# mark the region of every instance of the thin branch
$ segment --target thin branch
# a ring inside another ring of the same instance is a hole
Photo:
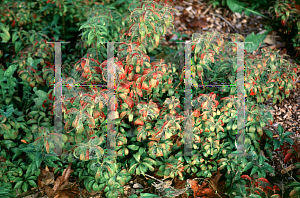
[[[213,15],[214,15],[222,19],[223,20],[231,27],[238,33],[240,32],[228,21],[223,17],[221,15],[213,13]]]

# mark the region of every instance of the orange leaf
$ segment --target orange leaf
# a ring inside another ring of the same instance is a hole
[[[84,68],[84,67],[86,63],[86,61],[85,60],[81,60],[81,66],[83,70]]]
[[[45,145],[47,153],[49,153],[49,143],[47,139],[46,141],[46,145]]]
[[[87,149],[86,152],[86,160],[89,160],[89,149]]]
[[[28,144],[30,144],[25,140],[21,140],[21,142]]]

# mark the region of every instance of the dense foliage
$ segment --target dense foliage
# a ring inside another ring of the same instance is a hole
[[[18,3],[13,4],[6,2],[6,6],[1,8],[2,16],[0,25],[2,41],[1,45],[2,61],[7,65],[1,65],[0,76],[1,81],[0,104],[0,143],[0,186],[5,187],[1,195],[9,197],[16,196],[15,188],[21,193],[28,190],[30,186],[37,187],[36,180],[40,173],[39,167],[47,165],[61,172],[71,161],[74,175],[78,176],[88,190],[101,191],[104,187],[107,197],[117,197],[124,191],[123,187],[130,179],[133,174],[140,175],[158,168],[157,174],[186,179],[193,173],[202,178],[210,178],[217,170],[226,176],[227,196],[244,196],[247,189],[245,180],[256,174],[263,182],[267,172],[275,172],[270,164],[273,150],[280,148],[285,141],[291,143],[290,134],[281,132],[281,141],[274,140],[272,132],[261,130],[265,125],[274,121],[271,114],[261,103],[272,97],[274,103],[288,97],[291,90],[295,88],[297,66],[286,61],[276,52],[269,50],[262,51],[261,55],[245,54],[245,86],[246,98],[245,147],[247,153],[254,156],[250,158],[236,156],[230,159],[229,155],[235,151],[237,105],[240,105],[234,97],[237,93],[237,86],[225,86],[219,87],[199,86],[213,84],[236,85],[237,67],[236,55],[238,48],[234,42],[246,40],[237,34],[222,35],[218,33],[194,34],[191,39],[192,63],[191,71],[186,70],[173,63],[151,62],[147,53],[159,48],[160,38],[172,24],[175,9],[150,1],[112,1],[108,5],[91,1],[40,0],[36,2]],[[69,55],[72,51],[67,44],[62,44],[62,51],[68,53],[63,58],[62,70],[63,88],[63,115],[64,125],[62,134],[53,133],[54,111],[54,44],[48,41],[67,41],[75,39],[77,35],[82,37],[82,42],[75,43],[77,52]],[[106,85],[108,82],[107,41],[116,41],[114,63],[116,73],[114,105],[108,106],[111,101],[107,88],[96,86],[71,86],[67,84],[94,85]],[[107,148],[107,116],[114,117],[116,146],[114,150],[119,156],[104,155]],[[192,88],[192,115],[188,118],[184,115],[185,84],[185,73],[191,72]],[[191,119],[192,133],[192,156],[182,156],[185,142],[184,133],[186,119]],[[55,143],[63,141],[63,154],[55,157]],[[107,115],[108,108],[117,109],[113,115]],[[247,197],[256,194],[253,185]],[[262,149],[268,153],[267,158],[260,155]],[[263,145],[261,141],[264,133],[266,137]],[[240,190],[241,183],[244,190]]]

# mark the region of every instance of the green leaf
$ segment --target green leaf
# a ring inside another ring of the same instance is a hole
[[[21,177],[16,177],[11,181],[18,183],[16,182],[23,181],[23,178]]]
[[[261,166],[264,161],[263,156],[258,156],[259,158],[259,165]]]
[[[12,64],[12,66],[11,64],[5,72],[4,71],[4,76],[7,77],[11,77],[14,73],[16,70],[18,66],[14,64]]]
[[[28,57],[27,62],[30,66],[33,66],[33,61],[32,57]]]
[[[10,105],[6,107],[6,112],[2,109],[0,109],[0,114],[6,117],[6,118],[10,117],[15,110],[14,109],[13,104]]]
[[[98,186],[99,191],[100,191],[104,188],[105,184],[106,183],[102,184],[99,184],[99,188]]]
[[[272,139],[273,138],[273,134],[272,131],[268,130],[265,130],[266,135],[267,135]]]
[[[97,182],[95,182],[92,187],[94,191],[100,191],[99,188],[99,184],[98,186]]]
[[[128,145],[127,147],[132,150],[138,150],[139,148],[139,146],[135,145]]]
[[[273,170],[272,166],[265,162],[263,168],[271,173],[275,174],[274,173],[274,168]]]
[[[121,126],[128,128],[131,128],[131,126],[125,123],[121,123]],[[122,105],[125,104],[127,103],[122,103]]]
[[[37,87],[34,87],[33,90],[38,97],[39,98],[35,98],[33,99],[38,107],[42,108],[42,105],[44,100],[48,100],[48,97],[46,92],[42,90],[37,90]]]
[[[42,153],[40,152],[36,152],[35,158],[36,166],[36,167],[40,167],[41,163],[43,159]]]
[[[31,176],[26,179],[30,180],[36,180],[37,178],[37,176]],[[39,174],[38,173],[38,175],[39,175]]]
[[[266,173],[265,169],[260,169],[258,173],[259,178],[263,177],[264,179],[266,177]]]
[[[271,151],[270,150],[272,149],[266,149],[266,151],[271,160],[273,160],[273,157]]]
[[[1,23],[0,25],[0,29],[5,33],[0,33],[0,37],[2,38],[2,42],[3,42],[7,43],[10,39],[11,37],[9,33],[9,28],[8,24],[7,26],[3,26],[5,25]]]
[[[30,185],[34,187],[37,187],[36,183],[32,180],[27,180]]]
[[[253,194],[252,194],[248,197],[251,198],[261,198],[261,196]]]
[[[159,197],[159,196],[154,194],[148,193],[141,193],[141,198],[148,198]],[[130,196],[130,198],[131,198],[131,197]]]
[[[140,154],[138,153],[134,154],[133,156],[137,162],[140,162]]]
[[[281,137],[283,133],[283,128],[279,123],[278,128],[278,132]]]
[[[143,162],[143,166],[144,165],[149,168],[150,171],[154,171],[154,167],[149,164],[145,162]]]
[[[293,134],[292,132],[288,132],[284,133],[283,137],[285,138]]]
[[[24,181],[20,181],[18,182],[17,182],[14,188],[15,189],[16,189],[20,188]]]
[[[90,193],[91,191],[91,189],[93,185],[95,182],[95,180],[92,180],[92,182],[91,180],[87,186],[88,191],[89,190]]]
[[[170,88],[169,90],[168,88],[168,96],[172,96],[174,93],[174,89]]]
[[[134,174],[135,171],[134,171],[136,167],[138,164],[133,164],[135,165],[132,165],[128,171],[130,174]]]
[[[41,59],[36,59],[34,60],[33,61],[33,67],[37,69],[37,65],[43,60]]]
[[[19,32],[14,32],[12,35],[12,43],[14,44],[17,39],[19,38],[18,33]]]
[[[284,138],[283,141],[285,141],[291,144],[292,146],[294,143],[294,141],[290,138]]]
[[[252,167],[253,167],[253,162],[249,162],[245,167],[242,172],[246,172],[247,171]]]
[[[279,140],[275,140],[277,139],[273,140],[274,146],[274,150],[279,149],[280,148],[280,144]]]
[[[300,187],[300,183],[296,181],[294,181],[286,185],[286,187]]]
[[[129,122],[132,122],[133,120],[133,114],[131,112],[129,115]]]
[[[21,47],[22,43],[21,41],[17,41],[16,43],[15,41],[15,49],[16,53],[20,52]]]
[[[16,143],[12,142],[14,141],[8,140],[3,140],[1,141],[7,148],[8,149],[9,149],[16,146]]]
[[[251,176],[257,172],[258,172],[258,168],[259,170],[258,166],[254,166],[251,171],[250,177]]]
[[[270,31],[266,31],[265,33],[261,34],[254,35],[254,33],[253,32],[245,38],[245,42],[254,42],[252,43],[246,43],[245,45],[245,49],[246,51],[251,53],[252,52],[257,50],[260,44],[263,44],[263,42],[266,37]]]
[[[59,20],[60,16],[59,14],[55,14],[53,18],[53,21],[51,22],[51,26],[55,26],[54,25],[56,26]]]
[[[290,197],[295,197],[299,195],[300,195],[300,187],[297,187],[293,189],[290,193]]]
[[[248,13],[251,12],[256,15],[261,16],[265,18],[269,19],[269,18],[262,14],[258,12],[251,9],[247,8],[241,5],[243,4],[234,0],[227,0],[227,4],[231,11],[240,13],[241,15],[242,13],[242,11],[245,10],[245,14],[248,16],[250,15],[246,13]]]

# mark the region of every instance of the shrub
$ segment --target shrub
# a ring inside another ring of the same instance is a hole
[[[23,91],[22,102],[31,100],[35,102],[24,115],[19,111],[14,112],[22,118],[16,118],[13,113],[16,106],[21,105],[8,101],[13,106],[1,106],[1,132],[5,140],[1,140],[5,147],[1,149],[1,157],[9,159],[13,156],[5,155],[8,149],[15,151],[14,160],[24,151],[30,159],[25,176],[34,176],[34,170],[44,162],[50,166],[54,166],[64,160],[54,157],[45,157],[46,153],[54,154],[54,143],[63,140],[64,158],[67,154],[69,162],[73,160],[70,151],[80,161],[73,164],[77,169],[88,166],[85,170],[76,170],[74,174],[78,175],[88,190],[105,191],[107,197],[116,197],[123,193],[123,186],[128,182],[132,174],[140,175],[158,168],[158,175],[166,175],[183,179],[194,173],[199,177],[211,177],[215,171],[222,171],[226,178],[226,188],[232,187],[240,182],[240,174],[257,174],[261,177],[265,177],[267,171],[274,171],[265,158],[258,155],[263,147],[259,142],[263,134],[262,127],[273,120],[272,116],[260,103],[271,97],[274,103],[288,97],[290,90],[294,88],[296,66],[285,61],[277,52],[265,51],[259,56],[245,55],[246,74],[245,79],[246,100],[245,147],[249,154],[254,155],[253,160],[227,157],[235,150],[237,103],[234,98],[236,87],[207,87],[199,88],[198,85],[217,83],[235,84],[237,67],[235,54],[238,48],[231,41],[244,41],[243,37],[237,34],[221,35],[217,33],[207,33],[203,35],[192,35],[192,66],[191,70],[193,90],[191,124],[192,128],[192,156],[181,156],[185,140],[183,126],[185,116],[183,109],[185,94],[185,84],[183,80],[186,71],[177,69],[176,65],[159,62],[150,62],[150,58],[146,53],[146,47],[150,53],[159,45],[160,38],[172,24],[173,19],[172,8],[144,0],[141,4],[131,1],[131,18],[123,18],[124,24],[131,23],[123,30],[122,35],[114,35],[119,29],[117,22],[121,22],[119,17],[114,24],[102,14],[110,9],[99,5],[99,15],[91,11],[87,22],[82,24],[80,29],[85,29],[82,34],[83,44],[91,49],[73,66],[67,64],[62,67],[63,80],[65,84],[107,84],[108,63],[105,59],[105,46],[94,43],[100,41],[105,42],[117,36],[122,43],[118,46],[114,64],[116,68],[116,95],[113,105],[109,106],[111,99],[107,89],[90,86],[82,86],[75,89],[70,86],[64,87],[63,112],[65,124],[62,135],[52,133],[53,127],[53,102],[54,67],[51,63],[53,59],[53,44],[45,45],[47,35],[34,32],[18,31],[12,34],[12,42],[16,48],[21,44],[15,44],[20,41],[24,46],[31,45],[30,53],[21,56],[1,74],[15,89],[17,85],[14,75],[15,70],[22,79]],[[120,154],[116,157],[104,155],[106,149],[107,117],[114,116],[116,146],[113,153]],[[8,26],[2,26],[2,39],[7,42],[10,38]],[[25,190],[27,184],[14,181],[14,188]],[[2,92],[2,98],[14,98],[13,93]],[[16,140],[25,143],[18,147],[12,140]],[[106,115],[115,108],[115,115]],[[6,89],[7,85],[2,83],[0,87]],[[3,178],[0,183],[8,183]],[[31,91],[36,93],[30,98]],[[18,134],[17,129],[22,129]]]
[[[192,103],[194,108],[193,115],[193,156],[179,157],[175,154],[182,154],[182,147],[185,142],[182,124],[184,116],[182,109],[184,96],[183,71],[176,71],[176,67],[158,62],[150,63],[150,58],[146,55],[145,48],[152,50],[159,45],[159,36],[164,34],[165,30],[172,21],[172,15],[168,14],[167,7],[163,8],[152,2],[145,2],[132,12],[132,24],[127,32],[122,37],[115,62],[117,77],[116,104],[108,108],[116,107],[116,145],[115,152],[124,156],[118,156],[115,161],[119,168],[108,168],[106,179],[112,182],[102,182],[101,187],[106,185],[106,191],[117,193],[108,186],[120,185],[112,175],[127,167],[129,174],[145,174],[148,170],[153,171],[155,166],[159,168],[158,175],[169,175],[173,177],[186,178],[188,173],[193,172],[199,177],[211,177],[212,173],[218,170],[226,169],[227,187],[239,182],[239,176],[251,168],[251,175],[256,173],[261,177],[265,177],[266,171],[273,172],[273,168],[259,154],[262,146],[257,142],[264,133],[262,129],[268,122],[272,123],[273,119],[271,114],[267,110],[261,111],[265,107],[256,105],[272,97],[274,103],[288,96],[291,89],[295,88],[292,82],[295,78],[296,66],[289,63],[276,52],[266,50],[259,56],[245,54],[245,63],[247,70],[245,78],[246,99],[246,137],[245,142],[246,152],[255,156],[251,161],[247,159],[229,159],[227,155],[233,152],[237,125],[233,120],[237,113],[235,109],[237,104],[233,97],[236,93],[236,87],[223,87],[219,90],[213,87],[193,88],[196,93]],[[79,87],[79,95],[65,100],[63,110],[67,122],[65,126],[68,131],[68,141],[75,141],[80,144],[73,152],[80,154],[80,159],[89,159],[92,153],[98,158],[90,160],[91,165],[96,165],[107,158],[98,157],[104,154],[106,124],[104,120],[107,116],[108,94],[106,89],[91,87]],[[237,68],[235,55],[237,47],[228,41],[243,41],[243,37],[239,35],[225,35],[226,41],[221,35],[208,33],[203,35],[193,35],[192,41],[198,43],[192,45],[193,58],[192,65],[192,84],[209,84],[213,82],[234,84]],[[76,64],[74,70],[80,74],[82,78],[80,82],[86,85],[90,83],[97,84],[107,84],[107,61],[100,63],[97,59],[95,54],[91,53]],[[106,175],[103,169],[98,168],[97,173]],[[133,129],[136,137],[132,137],[128,129]],[[90,29],[82,34],[88,34],[94,30]],[[72,82],[72,76],[64,82]],[[91,188],[91,182],[85,186]],[[150,20],[143,20],[146,15]],[[153,10],[158,7],[158,12]],[[91,38],[88,43],[92,42]]]

